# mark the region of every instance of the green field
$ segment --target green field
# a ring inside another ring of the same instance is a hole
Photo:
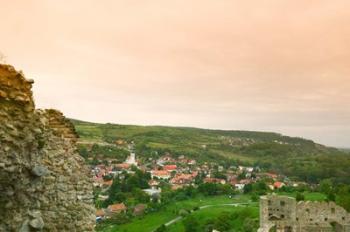
[[[98,231],[107,232],[133,232],[142,231],[146,232],[155,230],[157,228],[161,225],[166,223],[172,220],[178,216],[178,213],[181,209],[192,210],[193,208],[208,205],[215,205],[237,203],[241,203],[248,202],[250,198],[249,196],[241,196],[237,198],[230,199],[229,197],[225,196],[218,196],[214,197],[197,197],[193,199],[189,200],[181,201],[170,204],[165,206],[164,208],[157,212],[149,214],[139,219],[135,219],[130,223],[118,226],[112,226]]]
[[[206,222],[218,217],[220,215],[224,213],[227,214],[234,213],[234,212],[238,214],[239,215],[243,213],[244,214],[242,211],[250,211],[253,216],[253,219],[258,220],[259,214],[259,208],[256,206],[245,206],[247,207],[241,206],[236,207],[232,206],[220,206],[216,207],[213,207],[201,210],[193,213],[194,218],[199,222],[200,226],[204,226]],[[174,224],[169,226],[168,228],[168,232],[184,232],[185,230],[182,220]],[[232,220],[233,228],[238,229],[236,228],[241,228],[243,224],[243,218],[241,217],[234,220]]]
[[[203,197],[198,197],[188,200],[176,202],[164,206],[164,208],[157,212],[148,214],[141,218],[135,218],[129,223],[121,225],[112,225],[96,231],[105,232],[150,232],[162,225],[178,217],[178,212],[182,209],[191,210],[197,207],[206,206],[210,205],[210,207],[196,211],[192,215],[201,223],[205,223],[208,219],[217,217],[219,215],[223,212],[231,213],[236,211],[241,213],[242,208],[247,208],[252,211],[254,218],[258,218],[258,203],[250,201],[251,195],[238,195],[231,199],[227,196]],[[305,200],[316,201],[322,201],[326,198],[324,194],[311,192],[313,193],[305,193]],[[170,232],[182,232],[183,228],[182,219],[168,227]],[[230,206],[222,206],[222,204],[233,204],[236,203],[247,203],[249,206],[240,206],[236,207]],[[281,193],[279,194],[295,197],[295,193]],[[237,223],[237,227],[241,226],[241,221],[237,219]]]

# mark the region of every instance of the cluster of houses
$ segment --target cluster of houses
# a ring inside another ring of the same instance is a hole
[[[156,196],[160,200],[161,190],[160,186],[162,182],[170,185],[172,190],[176,190],[188,186],[195,186],[196,178],[201,178],[202,183],[229,184],[238,191],[243,191],[245,185],[253,183],[263,179],[268,180],[267,184],[272,190],[281,188],[287,184],[282,181],[285,178],[275,173],[262,172],[258,167],[238,166],[223,167],[214,163],[208,163],[198,164],[196,160],[190,159],[184,156],[173,158],[170,154],[166,154],[156,160],[150,159],[142,163],[141,161],[136,159],[136,154],[133,151],[124,163],[104,165],[97,165],[92,167],[91,171],[93,175],[94,186],[102,188],[102,193],[106,191],[113,183],[113,177],[124,172],[133,173],[132,167],[136,167],[142,171],[150,173],[151,179],[148,184],[151,188],[142,190],[152,197]],[[96,215],[98,219],[118,213],[125,212],[127,209],[123,202],[118,204],[111,205],[106,209],[97,211]],[[106,199],[106,196],[100,195],[101,200]],[[144,206],[139,206],[136,208],[144,208]],[[219,177],[215,174],[220,173]],[[106,179],[106,176],[111,177]],[[139,209],[137,211],[143,211]]]
[[[126,213],[127,209],[128,210],[127,206],[123,203],[117,203],[119,204],[114,204],[110,205],[105,209],[98,209],[96,212],[96,221],[100,221],[106,218],[109,218],[116,214]],[[139,204],[134,207],[133,208],[133,214],[134,216],[138,216],[143,215],[146,209],[147,209],[147,205],[143,204]]]

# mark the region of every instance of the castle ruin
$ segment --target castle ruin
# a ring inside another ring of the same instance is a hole
[[[16,232],[47,231],[54,232],[69,231],[74,232],[87,231],[94,231],[95,223],[92,186],[92,179],[82,157],[78,154],[76,146],[77,135],[72,124],[59,112],[55,110],[36,110],[31,90],[33,81],[26,79],[22,73],[15,70],[11,65],[0,65],[0,232]]]
[[[260,198],[260,227],[258,232],[321,232],[350,232],[350,215],[346,210],[332,202],[315,202],[305,201],[297,202],[295,198],[285,196],[269,195]]]

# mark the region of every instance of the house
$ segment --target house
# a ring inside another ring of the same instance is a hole
[[[175,191],[179,189],[181,189],[185,186],[181,185],[178,185],[174,184],[171,186],[171,190]]]
[[[228,173],[227,175],[226,173],[226,178],[228,181],[237,180],[238,178],[238,176],[234,174]]]
[[[211,183],[222,184],[226,184],[226,180],[222,179],[214,178],[206,178],[202,181],[205,183]]]
[[[202,165],[200,168],[200,170],[204,172],[204,173],[208,173],[209,169],[208,165]]]
[[[93,186],[96,187],[102,187],[104,182],[103,178],[102,177],[98,177],[94,176],[93,179]]]
[[[286,185],[282,182],[275,182],[273,186],[275,190],[276,189],[279,189],[283,187],[284,186]]]
[[[254,171],[254,168],[252,167],[248,167],[240,166],[238,167],[241,172],[245,171],[246,172],[250,173]]]
[[[278,175],[274,173],[273,173],[269,172],[271,173],[266,173],[266,176],[272,178],[273,179],[277,179],[278,177]]]
[[[145,189],[141,190],[143,191],[149,195],[149,196],[154,197],[159,197],[162,191],[160,188],[158,189]]]
[[[245,186],[245,184],[236,184],[234,185],[237,190],[242,191],[243,191],[243,190]]]
[[[157,188],[158,187],[160,183],[157,181],[152,179],[152,181],[151,179],[148,183],[150,187],[151,186],[153,188]]]
[[[196,178],[198,175],[198,171],[193,171],[191,174],[193,178]]]
[[[144,214],[147,207],[147,205],[143,204],[139,204],[135,206],[133,211],[133,215],[136,216],[142,216]]]
[[[115,141],[115,144],[118,145],[122,145],[126,144],[126,141],[122,140],[123,139],[119,139]]]
[[[127,207],[123,204],[125,203],[119,203],[121,204],[117,204],[109,205],[107,209],[108,213],[113,214],[117,213],[117,214],[121,213],[125,213],[127,209]]]
[[[122,163],[120,164],[116,164],[115,166],[117,169],[126,170],[130,168],[132,166],[130,164]]]
[[[100,221],[105,217],[105,213],[103,209],[98,209],[100,210],[96,210],[95,217],[96,215],[96,221]]]
[[[112,186],[113,182],[113,178],[112,180],[104,181],[103,184],[104,187],[108,187]]]
[[[170,180],[170,183],[175,185],[190,184],[192,182],[193,178],[194,178],[192,174],[179,174],[177,175],[173,178]]]
[[[252,180],[250,179],[243,179],[239,181],[239,184],[248,184],[252,183]]]
[[[100,194],[99,193],[98,200],[104,201],[108,199],[108,197],[109,196]]]
[[[188,163],[188,159],[183,155],[181,155],[180,157],[179,155],[178,161],[179,163],[186,164]]]
[[[196,165],[196,160],[188,160],[188,165]]]
[[[238,180],[236,179],[233,179],[229,180],[230,185],[235,186],[237,183],[238,185]]]
[[[165,165],[164,164],[164,163],[175,162],[175,160],[169,155],[171,154],[167,154],[165,155],[159,159],[157,160],[157,164],[161,166]]]
[[[155,177],[159,179],[161,179],[165,180],[170,179],[171,176],[169,171],[165,170],[152,170],[151,173],[151,178],[153,179]]]
[[[224,171],[224,167],[222,166],[218,166],[218,170],[219,172],[223,172]]]
[[[177,169],[177,165],[165,165],[163,168],[163,170],[169,171],[170,172],[178,170]]]
[[[102,209],[96,210],[96,214],[95,212],[96,217],[102,217],[102,219],[105,215],[105,211]]]

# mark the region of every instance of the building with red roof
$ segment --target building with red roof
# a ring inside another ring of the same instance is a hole
[[[178,170],[177,169],[177,165],[165,165],[163,168],[163,170],[166,170],[170,172]]]
[[[119,203],[121,204],[117,204],[109,205],[107,209],[109,213],[119,213],[126,212],[127,208],[124,203]]]
[[[274,186],[275,189],[279,189],[283,187],[284,186],[286,185],[282,182],[275,182],[273,186]]]
[[[169,171],[165,170],[152,170],[151,173],[151,177],[153,178],[155,177],[161,179],[170,179],[171,176]]]

